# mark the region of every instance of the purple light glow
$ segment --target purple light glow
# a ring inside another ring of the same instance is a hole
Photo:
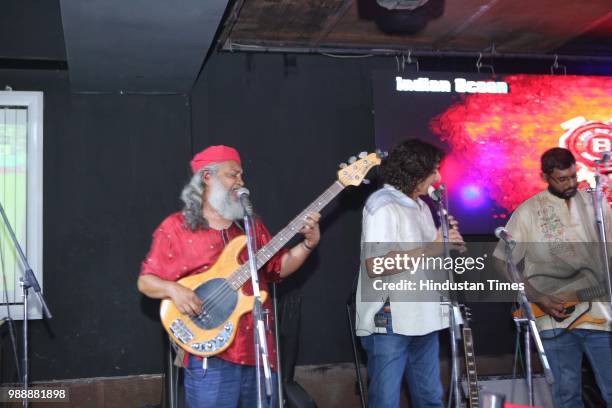
[[[462,206],[466,208],[478,208],[483,206],[487,201],[481,187],[473,184],[470,184],[463,187],[460,194],[461,198]]]

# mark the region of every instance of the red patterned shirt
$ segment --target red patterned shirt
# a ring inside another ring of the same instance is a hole
[[[184,226],[184,218],[182,213],[174,213],[165,219],[155,231],[150,251],[142,264],[140,275],[153,274],[165,280],[175,281],[187,276],[206,271],[212,267],[224,248],[227,242],[236,237],[245,234],[235,223],[225,230],[206,229],[193,232]],[[238,323],[236,336],[233,342],[227,350],[216,356],[230,362],[245,365],[255,365],[255,359],[253,337],[253,315],[249,312],[241,317]],[[260,289],[268,291],[268,283],[279,281],[282,255],[288,251],[284,249],[271,258],[259,271],[259,278]],[[273,329],[275,324],[269,297],[264,304],[264,309],[269,310],[266,334],[269,351],[270,366],[275,369],[276,363],[276,349]],[[271,235],[261,222],[257,219],[256,224],[257,247],[260,248],[271,240]],[[241,289],[245,295],[253,295],[252,285],[249,279]],[[240,255],[241,262],[245,262],[247,258],[246,249]]]

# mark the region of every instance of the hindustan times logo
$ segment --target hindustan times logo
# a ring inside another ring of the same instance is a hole
[[[452,270],[458,274],[462,274],[467,271],[482,271],[485,267],[485,260],[488,254],[478,257],[431,257],[423,255],[416,257],[410,256],[406,254],[397,254],[393,256],[374,257],[372,265],[372,274],[380,275],[389,270],[400,271],[407,271],[414,275],[419,269],[426,270]]]

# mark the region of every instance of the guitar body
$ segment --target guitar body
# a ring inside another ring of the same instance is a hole
[[[574,329],[579,326],[586,323],[597,325],[601,325],[607,322],[607,318],[595,317],[588,312],[591,310],[593,300],[606,295],[606,288],[596,282],[591,282],[592,286],[574,291],[567,291],[554,294],[555,297],[563,301],[563,306],[568,317],[562,318],[550,317],[556,321],[555,327],[570,330]],[[530,303],[531,311],[536,319],[548,315],[536,303]],[[522,307],[512,312],[513,318],[521,318],[525,317]],[[586,268],[581,268],[578,272]]]
[[[532,303],[531,306],[532,311],[534,315],[534,317],[538,318],[543,316],[547,314],[537,305]],[[574,306],[578,304],[580,302],[565,302],[564,304],[564,308],[566,309]]]
[[[568,330],[571,330],[582,324],[587,323],[598,325],[604,324],[607,320],[604,318],[597,318],[592,316],[588,313],[582,314],[583,310],[578,306],[582,303],[586,306],[582,308],[590,307],[589,303],[585,303],[577,301],[564,302],[564,308],[574,308],[570,316],[562,320],[558,323],[565,322],[567,323],[564,328]],[[535,304],[531,303],[531,308],[535,318],[539,318],[548,315]],[[513,317],[520,318],[525,317],[521,308],[512,313]],[[580,316],[576,318],[573,316]]]
[[[241,316],[251,311],[254,305],[254,297],[245,295],[239,287],[236,291],[230,287],[227,279],[234,271],[240,267],[239,256],[246,244],[246,236],[239,236],[230,241],[224,249],[215,264],[208,271],[186,277],[176,282],[194,291],[203,302],[203,313],[197,317],[192,317],[181,313],[170,299],[165,299],[161,302],[160,313],[161,321],[164,328],[177,345],[192,354],[204,357],[214,356],[226,350],[231,344],[235,338],[238,322]],[[262,290],[261,294],[262,302],[266,300],[268,294]]]

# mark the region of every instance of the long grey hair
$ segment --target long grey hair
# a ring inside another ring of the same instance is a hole
[[[183,189],[181,193],[181,199],[184,203],[183,212],[185,226],[192,231],[208,228],[208,223],[202,213],[203,203],[203,196],[206,186],[203,179],[205,172],[214,175],[218,170],[218,164],[211,164],[197,171],[192,177],[187,185]]]

